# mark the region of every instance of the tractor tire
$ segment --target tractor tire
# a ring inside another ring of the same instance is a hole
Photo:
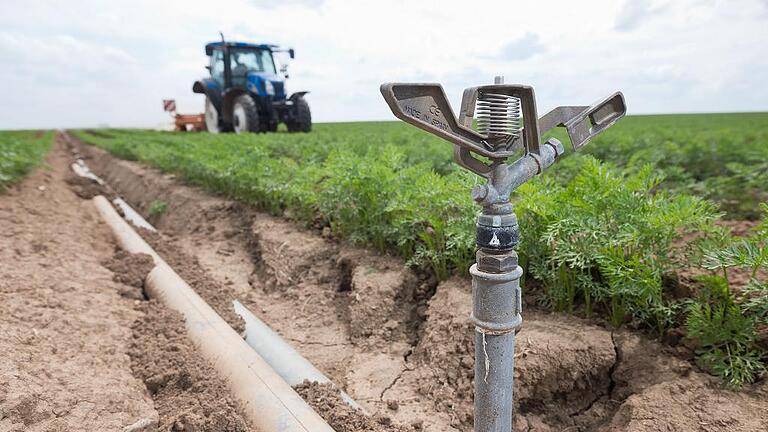
[[[244,94],[237,97],[234,102],[232,116],[233,123],[232,125],[235,133],[256,132],[260,132],[260,123],[259,119],[258,108],[255,102],[251,96],[247,94]]]
[[[274,122],[266,122],[262,124],[262,130],[266,132],[276,132],[278,127],[278,123]]]
[[[301,96],[293,98],[295,112],[294,119],[286,124],[289,132],[310,132],[312,125],[311,114],[309,106],[305,99]]]
[[[208,132],[213,133],[217,133],[222,132],[219,121],[219,114],[215,106],[210,98],[206,97],[204,117],[205,119],[205,128]]]

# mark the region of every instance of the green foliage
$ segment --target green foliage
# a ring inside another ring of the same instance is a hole
[[[768,200],[768,113],[735,113],[731,114],[709,114],[634,116],[623,119],[609,131],[595,139],[583,152],[633,172],[641,169],[649,164],[665,175],[665,181],[659,186],[672,191],[689,193],[717,202],[731,219],[759,219],[759,204]],[[561,129],[557,129],[554,135],[566,142],[567,137]]]
[[[151,202],[148,211],[150,217],[156,217],[162,215],[167,209],[167,203],[163,201],[159,200],[155,200]]]
[[[741,292],[742,300],[741,307],[745,314],[754,317],[757,324],[768,325],[768,285],[764,282],[754,279],[742,288]]]
[[[233,135],[181,134],[141,131],[110,130],[108,134],[76,131],[76,135],[123,158],[147,162],[163,170],[180,174],[186,181],[222,195],[250,203],[265,210],[316,226],[328,226],[334,236],[358,244],[370,244],[380,251],[398,253],[414,265],[430,268],[441,280],[447,278],[458,268],[467,269],[474,258],[474,219],[477,209],[467,193],[477,179],[467,173],[447,168],[447,161],[416,162],[435,141],[445,151],[445,144],[424,134],[403,131],[385,124],[318,125],[319,132],[310,134]],[[338,139],[338,126],[358,131],[364,143],[348,138]]]
[[[768,238],[766,230],[768,226],[768,205],[761,205],[764,214],[764,218],[753,236],[733,239],[717,248],[705,251],[703,266],[719,274],[700,278],[703,287],[698,298],[693,301],[689,309],[687,321],[688,334],[698,340],[698,361],[701,366],[722,377],[727,384],[734,387],[753,382],[758,375],[765,371],[768,352],[756,342],[755,326],[768,324],[768,287],[765,281],[759,279],[760,271],[768,272]],[[749,281],[736,295],[730,290],[729,269],[745,269],[749,275]]]
[[[520,254],[526,255],[529,275],[543,282],[545,289],[544,301],[557,310],[572,311],[577,302],[583,302],[588,316],[595,304],[600,304],[613,324],[619,326],[631,317],[661,333],[672,324],[671,306],[663,299],[662,275],[675,269],[680,265],[671,255],[673,243],[686,233],[696,231],[711,224],[716,215],[712,204],[694,197],[653,191],[663,179],[648,166],[634,174],[624,175],[587,156],[582,162],[579,173],[564,187],[550,180],[523,186],[520,190],[521,199],[518,206],[521,223],[526,228]]]
[[[727,385],[738,388],[744,384],[753,382],[758,374],[765,370],[763,359],[766,355],[755,344],[754,318],[743,313],[729,289],[727,280],[719,276],[701,277],[703,287],[699,298],[690,305],[687,321],[688,335],[697,339],[697,361],[701,367],[721,377]]]
[[[53,132],[17,131],[4,131],[0,133],[0,192],[26,174],[41,162],[47,153],[51,145],[53,138]]]

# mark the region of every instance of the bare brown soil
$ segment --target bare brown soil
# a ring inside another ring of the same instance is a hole
[[[131,352],[132,368],[135,374],[143,380],[153,398],[159,417],[158,430],[185,431],[242,432],[251,430],[240,411],[236,402],[230,394],[225,381],[219,377],[211,365],[200,356],[192,342],[187,338],[183,317],[153,300],[140,305],[145,317],[132,325],[135,343]]]
[[[74,158],[59,136],[45,165],[0,198],[0,308],[0,431],[103,431],[146,432],[160,430],[211,431],[251,431],[228,391],[226,383],[198,353],[186,336],[183,317],[154,302],[147,302],[143,290],[144,278],[153,265],[149,256],[116,251],[111,234],[102,222],[89,198],[108,189],[74,179],[68,168]],[[185,272],[193,285],[203,293],[223,291],[213,281],[193,272]]]
[[[416,421],[410,426],[394,426],[390,417],[380,415],[376,416],[367,416],[350,406],[342,400],[339,390],[329,383],[320,384],[316,382],[312,383],[306,381],[294,388],[309,404],[313,409],[319,413],[336,432],[356,432],[360,431],[379,432],[412,432],[421,428],[421,421]],[[397,409],[395,404],[390,404],[391,409]]]
[[[77,197],[66,185],[70,156],[58,142],[47,159],[46,164],[0,197],[0,431],[119,431],[138,422],[156,423],[158,416],[142,382],[133,376],[129,356],[131,340],[131,323],[143,315],[133,308],[133,301],[122,297],[117,293],[126,286],[112,281],[112,274],[99,263],[111,255],[113,246],[110,232],[103,225],[92,204]]]
[[[97,149],[85,147],[91,166],[145,215],[152,200],[167,202],[167,211],[153,222],[178,249],[195,258],[208,275],[229,288],[259,316],[365,407],[376,418],[390,418],[394,426],[416,426],[428,431],[472,430],[473,330],[468,318],[470,309],[469,281],[458,277],[440,284],[407,269],[400,260],[329,241],[318,232],[305,230],[285,220],[261,214],[180,184],[177,179],[131,162],[117,160]],[[745,431],[768,430],[768,384],[764,381],[737,393],[721,389],[718,380],[699,371],[693,364],[674,355],[671,349],[637,333],[618,331],[572,317],[527,309],[516,349],[516,431],[690,431]],[[302,390],[311,402],[319,390],[312,387]]]

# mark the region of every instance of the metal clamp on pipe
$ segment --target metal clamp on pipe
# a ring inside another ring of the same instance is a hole
[[[524,270],[518,265],[518,256],[514,249],[520,239],[520,231],[510,198],[511,192],[552,165],[565,152],[562,143],[554,138],[540,144],[540,135],[557,126],[565,127],[576,150],[624,116],[626,111],[623,95],[618,92],[590,106],[561,106],[538,119],[533,87],[521,85],[505,85],[502,77],[496,77],[495,84],[469,88],[464,91],[459,117],[455,116],[440,84],[414,83],[388,83],[381,86],[382,95],[397,118],[449,141],[454,147],[454,160],[462,167],[486,179],[486,183],[473,187],[471,197],[483,208],[476,225],[477,263],[470,268],[473,288],[473,320],[476,331],[475,356],[475,402],[474,431],[479,432],[508,432],[512,430],[513,405],[512,390],[515,333],[522,324],[520,279]]]

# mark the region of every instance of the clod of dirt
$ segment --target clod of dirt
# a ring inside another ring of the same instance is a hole
[[[385,416],[369,417],[354,409],[341,399],[339,391],[330,383],[305,382],[293,387],[316,412],[337,432],[410,432],[415,429],[410,426],[393,425],[391,419]]]
[[[112,195],[108,189],[91,179],[72,174],[66,178],[66,182],[70,187],[71,190],[79,197],[83,199],[91,199],[96,196],[101,195],[108,196]]]
[[[747,432],[768,430],[768,405],[765,401],[765,396],[754,397],[746,392],[738,393],[716,388],[712,382],[713,378],[693,372],[689,377],[665,382],[651,386],[641,393],[629,397],[620,408],[609,425],[601,432],[643,432],[670,431]]]
[[[294,225],[283,223],[276,223],[268,218],[260,218],[253,221],[253,235],[258,249],[253,253],[261,257],[263,286],[270,286],[285,287],[295,285],[308,278],[321,282],[340,278],[337,271],[329,272],[329,267],[323,264],[332,260],[338,251],[338,246],[334,243],[317,236],[308,236]]]
[[[147,275],[155,266],[153,259],[150,255],[141,253],[135,254],[130,253],[123,250],[116,250],[115,254],[108,260],[103,263],[104,266],[113,272],[113,280],[125,285],[118,291],[121,296],[138,300],[145,300],[143,289],[145,280]]]
[[[657,343],[648,340],[625,330],[616,330],[613,337],[620,360],[617,364],[612,376],[615,386],[611,396],[613,400],[622,401],[631,395],[639,392],[653,385],[667,381],[671,381],[679,377],[688,375],[692,369],[691,364],[674,356],[663,354],[664,347]]]
[[[201,357],[187,336],[182,315],[152,300],[139,305],[145,316],[131,325],[134,340],[130,353],[132,370],[136,376],[143,380],[153,399],[159,415],[158,430],[171,431],[243,432],[251,430],[240,411],[237,403],[231,396],[224,379],[219,376],[210,364]]]
[[[431,397],[439,410],[453,413],[457,423],[455,426],[467,428],[473,423],[472,406],[474,363],[474,329],[469,319],[469,309],[471,302],[471,294],[465,280],[460,278],[454,278],[439,284],[435,294],[430,301],[423,336],[415,351],[415,359],[420,364],[419,391],[423,394]]]

